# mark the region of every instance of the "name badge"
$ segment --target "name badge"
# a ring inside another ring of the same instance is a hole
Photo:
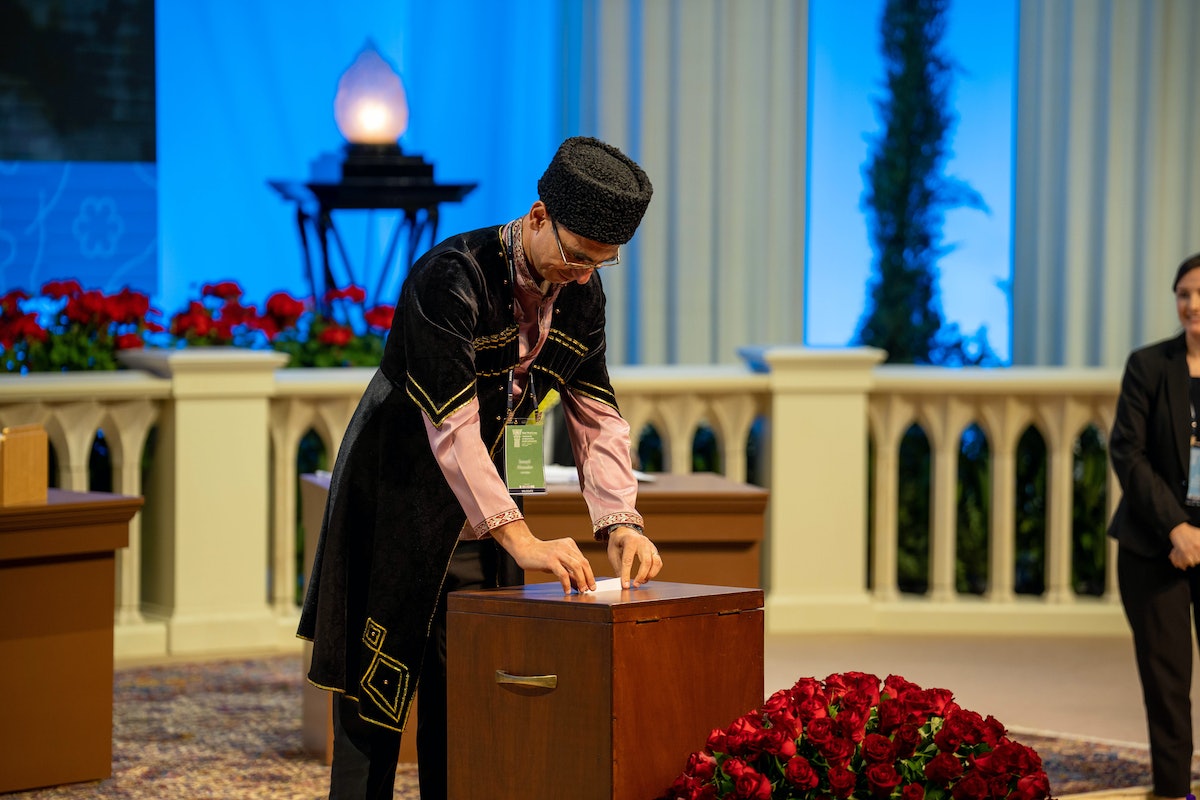
[[[546,492],[544,470],[543,425],[539,419],[532,422],[513,422],[506,424],[504,435],[504,452],[505,480],[509,493],[513,495],[537,494]]]

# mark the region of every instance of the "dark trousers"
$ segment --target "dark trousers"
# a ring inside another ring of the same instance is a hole
[[[1182,571],[1174,567],[1166,557],[1146,558],[1121,548],[1118,557],[1118,581],[1124,610],[1132,631],[1148,724],[1154,793],[1161,797],[1180,797],[1189,794],[1193,743],[1190,694],[1193,659],[1193,627],[1200,635],[1200,621],[1192,612],[1200,600],[1200,568]]]
[[[523,573],[509,555],[490,538],[475,542],[460,542],[455,551],[443,587],[424,654],[419,684],[417,748],[421,800],[446,800],[448,751],[446,708],[446,594],[454,590],[516,585],[523,583]],[[334,741],[329,800],[390,800],[393,794],[401,734],[363,721],[358,715],[358,704],[335,693],[333,707]]]

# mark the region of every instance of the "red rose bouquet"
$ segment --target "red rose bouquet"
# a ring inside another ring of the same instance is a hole
[[[783,800],[787,798],[817,800],[1044,800],[1050,796],[1049,782],[1037,752],[1009,738],[1006,730],[997,720],[960,708],[946,689],[924,689],[894,674],[881,683],[875,675],[850,672],[821,679],[805,678],[771,696],[762,707],[711,733],[704,749],[691,755],[684,771],[658,800]]]

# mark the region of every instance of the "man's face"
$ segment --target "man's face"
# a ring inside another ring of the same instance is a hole
[[[607,266],[606,262],[614,262],[618,258],[619,250],[618,246],[602,244],[580,236],[557,224],[547,215],[543,214],[534,216],[534,235],[536,242],[533,261],[534,269],[545,280],[558,284],[573,282],[586,285],[596,269]]]

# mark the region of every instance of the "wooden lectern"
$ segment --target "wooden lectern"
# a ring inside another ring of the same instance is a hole
[[[0,725],[0,793],[110,777],[112,769],[113,679],[113,626],[115,595],[115,551],[128,545],[128,522],[142,505],[142,498],[49,489],[45,503],[0,508],[0,625],[0,682],[5,688],[4,723]]]
[[[653,581],[641,588],[564,596],[557,582],[507,589],[452,592],[448,597],[449,800],[510,800],[515,797],[626,800],[659,796],[683,769],[689,753],[702,748],[712,729],[725,726],[764,702],[762,590]]]

